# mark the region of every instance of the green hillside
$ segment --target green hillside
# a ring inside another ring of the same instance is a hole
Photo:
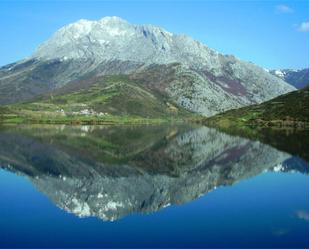
[[[267,127],[288,127],[309,128],[309,87],[301,90],[296,91],[283,95],[261,104],[228,111],[205,120],[205,124],[223,127],[241,126],[245,125]]]
[[[24,103],[6,106],[2,106],[0,110],[0,122],[13,123],[25,122],[40,123],[132,123],[143,123],[147,120],[153,122],[160,122],[169,119],[192,118],[194,115],[180,107],[179,107],[165,96],[157,91],[145,87],[145,84],[140,83],[136,80],[131,80],[129,76],[121,75],[116,76],[106,76],[85,81],[75,82],[55,91]]]

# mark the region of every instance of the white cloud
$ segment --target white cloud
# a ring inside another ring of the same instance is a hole
[[[300,24],[298,28],[298,31],[303,32],[309,32],[309,22],[304,22]]]
[[[276,11],[277,13],[288,14],[293,13],[294,11],[292,8],[286,5],[277,5],[276,7]]]

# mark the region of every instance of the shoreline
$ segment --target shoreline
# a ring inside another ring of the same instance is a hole
[[[165,117],[151,118],[138,117],[126,116],[110,116],[102,118],[102,117],[85,116],[55,117],[50,117],[46,116],[36,117],[23,115],[11,114],[5,115],[0,115],[0,125],[6,125],[33,124],[37,124],[71,125],[151,125],[171,123],[200,123],[201,117],[189,118],[190,117],[178,118]]]

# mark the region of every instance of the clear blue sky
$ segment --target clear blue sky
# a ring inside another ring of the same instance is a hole
[[[7,0],[0,0],[0,65],[4,65],[23,58],[31,54],[39,44],[48,38],[51,34],[64,25],[82,18],[87,19],[99,19],[105,16],[119,16],[134,24],[143,24],[148,23],[161,26],[171,32],[186,34],[225,54],[233,54],[242,59],[248,60],[267,68],[298,68],[309,67],[309,1],[261,1],[201,1],[174,1],[110,1],[75,1],[71,0],[63,1],[58,0],[50,1],[38,0],[34,1],[24,0],[17,1]]]

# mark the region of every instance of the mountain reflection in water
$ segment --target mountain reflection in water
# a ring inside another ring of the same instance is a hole
[[[304,164],[302,160],[268,145],[236,136],[231,136],[211,128],[204,127],[168,126],[106,127],[98,126],[21,126],[17,127],[2,127],[0,131],[0,164],[3,168],[25,176],[43,193],[49,197],[57,206],[80,217],[94,216],[106,220],[115,220],[135,212],[153,212],[170,205],[186,203],[221,186],[231,185],[243,179],[255,176],[266,171],[285,171],[294,170],[293,166],[298,165],[298,170],[302,168]]]

